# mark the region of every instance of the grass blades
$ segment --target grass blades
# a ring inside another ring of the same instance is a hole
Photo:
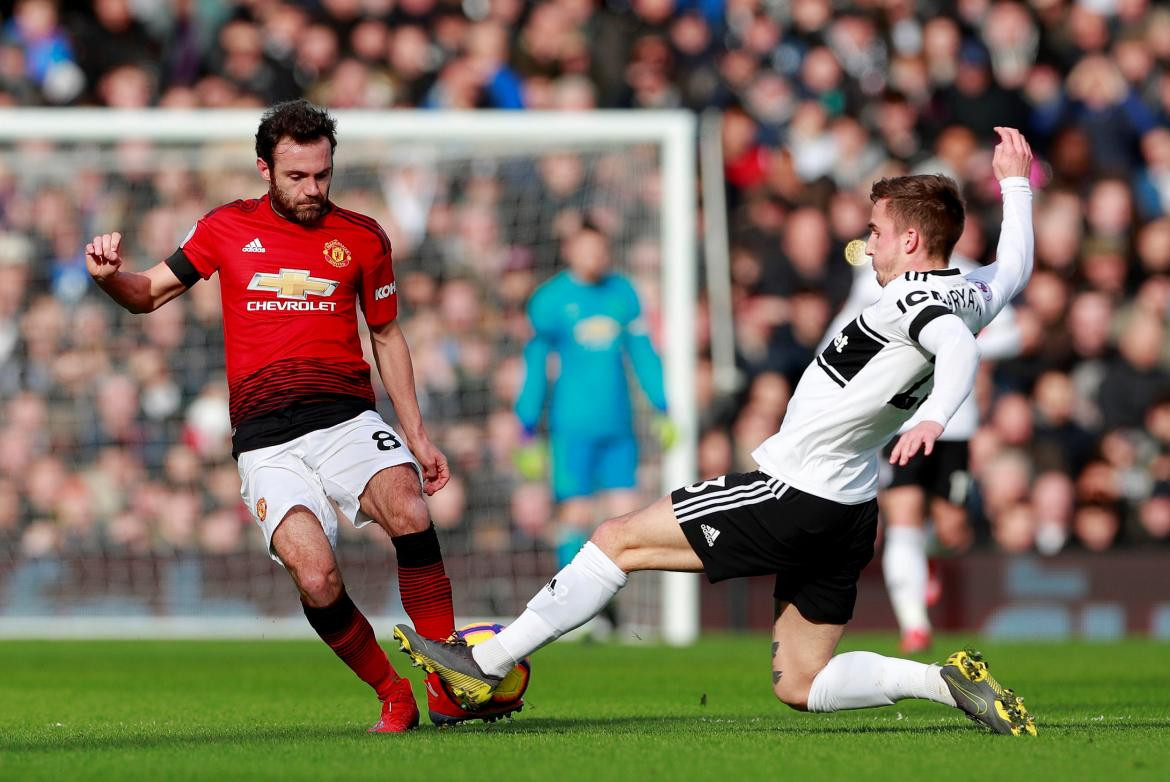
[[[402,736],[368,736],[364,730],[377,719],[378,705],[369,690],[318,642],[3,642],[0,651],[0,780],[323,780],[444,780],[488,777],[504,780],[622,780],[849,779],[882,780],[953,779],[1165,779],[1170,761],[1170,646],[1150,641],[1111,643],[994,643],[968,638],[939,639],[934,660],[977,640],[997,679],[1024,696],[1040,727],[1039,739],[1001,737],[980,730],[958,712],[931,703],[905,702],[881,709],[816,715],[793,713],[770,696],[769,641],[763,637],[717,636],[685,648],[557,643],[535,655],[526,709],[516,719],[437,730],[425,721],[421,729]],[[894,637],[848,635],[842,649],[864,649],[895,655]],[[393,650],[392,663],[415,681],[416,696],[425,697],[419,671]]]

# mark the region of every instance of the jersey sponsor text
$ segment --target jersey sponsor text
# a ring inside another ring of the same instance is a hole
[[[337,303],[331,302],[297,301],[277,301],[250,301],[245,305],[248,312],[278,311],[317,312],[335,312]]]
[[[375,301],[380,301],[387,298],[396,292],[396,283],[392,282],[375,289],[374,296]]]

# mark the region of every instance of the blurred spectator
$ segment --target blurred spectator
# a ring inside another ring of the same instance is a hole
[[[770,280],[768,286],[775,294],[786,298],[802,290],[818,290],[823,292],[834,312],[842,304],[847,296],[852,277],[850,267],[830,257],[832,247],[828,221],[821,209],[805,207],[793,212],[786,221],[778,259],[769,265],[768,276]]]
[[[1137,162],[1137,142],[1142,134],[1154,127],[1156,120],[1154,114],[1133,91],[1116,64],[1103,54],[1095,54],[1086,57],[1076,64],[1067,78],[1068,93],[1073,102],[1075,122],[1086,132],[1095,162],[1099,169],[1109,171],[1127,171]]]
[[[1146,132],[1141,138],[1141,151],[1144,165],[1137,169],[1135,186],[1141,210],[1146,217],[1155,218],[1170,213],[1170,130],[1165,127],[1155,127]]]
[[[1073,484],[1066,474],[1055,472],[1048,472],[1037,477],[1033,485],[1031,496],[1031,508],[1036,523],[1035,532],[1035,546],[1042,555],[1053,555],[1063,549],[1071,534],[1072,518],[1075,507],[1075,492]]]
[[[1096,440],[1090,432],[1076,422],[1077,397],[1075,387],[1069,375],[1051,370],[1040,376],[1035,387],[1035,420],[1032,444],[1032,450],[1037,468],[1044,470],[1058,470],[1068,475],[1077,475],[1096,449]]]
[[[993,126],[1027,127],[1027,107],[1017,91],[1005,88],[993,78],[991,55],[981,42],[970,40],[960,46],[954,80],[952,84],[937,93],[934,111],[939,122],[949,125],[958,125],[972,129],[978,138],[986,139],[993,136]],[[1001,58],[1001,69],[1011,73],[1010,56]]]
[[[78,46],[78,62],[91,81],[99,80],[116,67],[123,65],[142,66],[158,62],[161,51],[160,41],[153,37],[139,19],[135,17],[130,0],[93,0],[92,14],[76,12],[69,22],[71,38]]]
[[[1120,339],[1120,354],[1107,366],[1100,388],[1100,405],[1105,429],[1140,425],[1150,404],[1156,399],[1170,391],[1170,373],[1158,366],[1160,355],[1165,342],[1165,325],[1152,315],[1138,313],[1131,320]]]
[[[1142,504],[1140,511],[1140,534],[1144,540],[1165,545],[1170,542],[1170,483],[1160,482],[1155,488],[1149,499]]]
[[[1120,519],[1116,509],[1106,505],[1089,504],[1078,508],[1075,515],[1074,526],[1077,542],[1086,549],[1093,552],[1105,551],[1113,546],[1117,539],[1121,526]]]
[[[18,0],[13,9],[12,16],[4,25],[1,34],[6,44],[20,46],[24,55],[24,75],[39,88],[43,97],[51,103],[68,103],[78,96],[84,87],[86,76],[76,63],[73,42],[60,22],[56,0]]]
[[[296,97],[297,93],[289,72],[272,62],[265,55],[262,31],[257,25],[242,19],[236,19],[229,22],[220,30],[218,62],[213,65],[214,72],[243,93],[257,96],[265,105]]]

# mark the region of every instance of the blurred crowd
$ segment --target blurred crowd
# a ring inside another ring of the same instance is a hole
[[[134,141],[82,147],[31,140],[16,144],[0,162],[0,469],[0,551],[28,558],[91,552],[229,553],[257,549],[263,544],[239,498],[239,478],[231,452],[218,276],[196,284],[183,296],[147,315],[131,315],[115,305],[89,280],[82,251],[87,237],[104,230],[123,231],[122,253],[134,269],[168,258],[189,228],[212,205],[264,193],[247,142],[179,148]],[[649,319],[657,321],[661,271],[657,154],[652,144],[533,154],[516,148],[494,157],[457,148],[444,151],[424,142],[398,145],[389,157],[383,140],[348,138],[341,134],[333,186],[336,201],[378,219],[392,238],[401,318],[411,348],[420,404],[429,432],[450,460],[453,477],[429,502],[449,552],[545,551],[553,507],[547,482],[522,479],[512,459],[522,442],[522,428],[512,409],[522,381],[522,349],[530,334],[526,306],[534,287],[560,269],[560,243],[587,219],[607,231],[621,267],[641,290]],[[392,421],[393,410],[376,380],[380,409]],[[341,526],[347,542],[369,533]]]
[[[960,0],[956,2],[769,0],[322,0],[314,2],[191,0],[176,3],[0,1],[0,106],[257,107],[301,94],[332,108],[721,109],[739,392],[716,394],[706,300],[697,321],[702,477],[754,467],[749,452],[778,427],[795,384],[852,283],[841,248],[867,231],[869,184],[880,176],[941,171],[961,183],[970,213],[957,253],[977,262],[993,261],[1000,214],[990,158],[994,124],[1021,127],[1036,150],[1036,273],[1016,305],[1023,349],[1017,358],[983,366],[976,389],[984,422],[971,444],[971,545],[1042,554],[1170,543],[1170,10],[1145,0]],[[261,545],[238,501],[238,476],[230,456],[217,282],[213,278],[149,316],[128,316],[111,305],[86,276],[80,248],[94,231],[126,230],[130,257],[139,268],[168,256],[196,218],[218,203],[263,192],[247,157],[209,146],[197,156],[131,141],[98,151],[29,142],[0,154],[0,550],[26,557],[87,550],[234,552]],[[519,385],[527,296],[559,266],[559,242],[587,217],[611,233],[619,267],[634,278],[653,325],[658,311],[657,162],[651,149],[567,153],[489,162],[386,155],[347,140],[341,129],[337,201],[380,219],[394,242],[404,323],[412,348],[424,412],[456,476],[432,501],[432,513],[455,551],[543,547],[553,505],[546,485],[522,480],[511,466],[521,431],[510,409]],[[656,494],[654,448],[647,448],[645,486]]]

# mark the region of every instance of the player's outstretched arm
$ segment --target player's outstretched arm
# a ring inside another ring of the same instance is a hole
[[[1000,140],[994,150],[992,163],[993,171],[1000,184],[1003,203],[1003,218],[995,262],[966,276],[985,283],[991,291],[991,305],[997,312],[1024,289],[1032,273],[1034,252],[1034,238],[1032,220],[1032,195],[1029,180],[1033,157],[1030,147],[1020,132],[1014,128],[996,127]]]
[[[972,390],[979,361],[979,350],[975,339],[961,319],[953,315],[945,315],[936,318],[923,327],[918,337],[919,344],[935,356],[934,385],[932,392],[919,411],[920,422],[900,436],[890,456],[890,463],[905,466],[921,447],[927,456],[932,452],[934,443],[943,432],[947,423]]]
[[[121,269],[124,260],[120,250],[122,234],[115,232],[96,236],[85,248],[87,270],[98,286],[120,305],[134,314],[151,312],[182,293],[187,289],[166,263],[162,261],[143,273],[126,272]]]
[[[413,367],[408,345],[398,323],[392,320],[387,323],[370,327],[374,357],[381,378],[394,407],[402,433],[423,471],[423,489],[430,496],[445,486],[450,476],[447,459],[429,438],[423,423],[416,394]]]

